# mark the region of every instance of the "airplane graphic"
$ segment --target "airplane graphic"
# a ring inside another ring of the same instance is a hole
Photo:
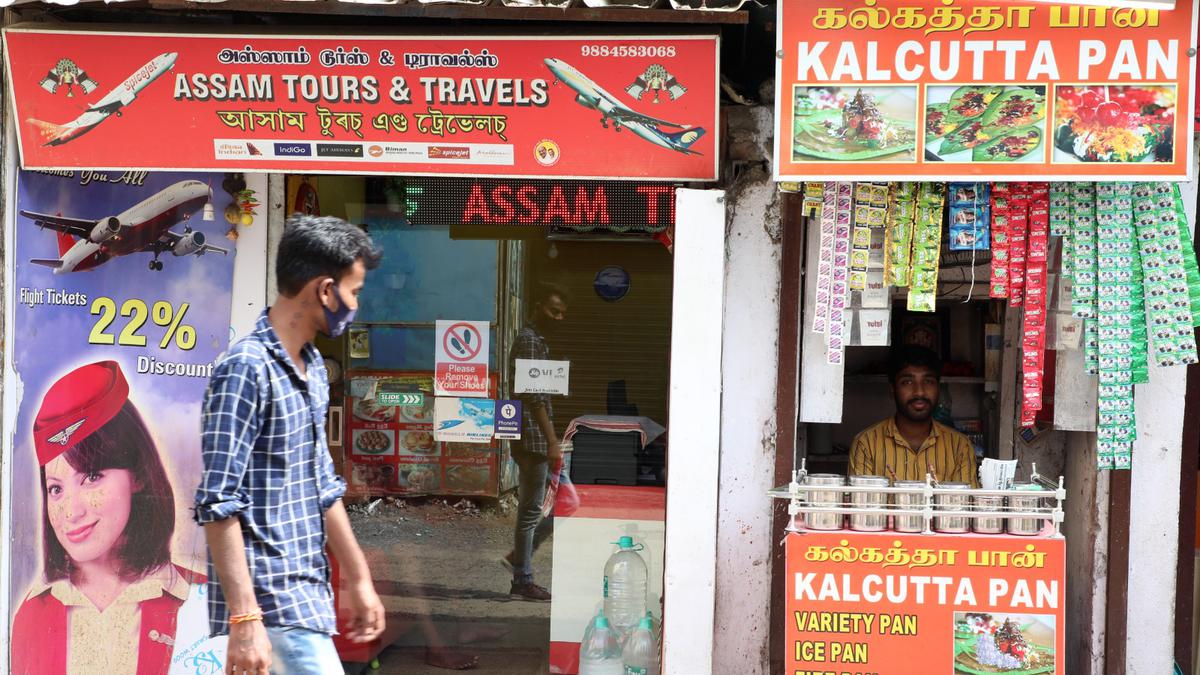
[[[182,234],[169,230],[175,225],[188,219],[199,210],[206,210],[212,199],[211,189],[204,182],[189,180],[173,184],[121,213],[96,220],[49,215],[20,210],[21,215],[32,220],[39,227],[58,231],[59,259],[30,259],[31,263],[53,268],[55,274],[92,270],[113,258],[140,252],[152,253],[153,257],[148,269],[160,271],[164,268],[159,256],[169,250],[173,256],[201,255],[210,251],[228,254],[229,250],[207,244],[204,233],[186,227]]]
[[[671,122],[649,116],[632,110],[575,68],[560,59],[547,58],[543,61],[555,77],[555,84],[562,82],[576,92],[576,102],[601,113],[601,126],[609,129],[609,120],[616,131],[626,128],[639,137],[657,146],[687,154],[702,154],[688,148],[706,133],[705,129]],[[681,131],[670,133],[663,131],[658,127],[672,127]]]
[[[31,118],[26,121],[39,129],[45,141],[45,145],[60,145],[69,142],[93,129],[112,115],[122,116],[122,108],[129,106],[143,89],[173,67],[178,57],[178,53],[162,53],[138,69],[115,88],[71,122],[57,124]]]

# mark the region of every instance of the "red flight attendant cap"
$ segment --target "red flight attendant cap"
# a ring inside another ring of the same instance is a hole
[[[33,432],[39,466],[45,465],[101,428],[116,416],[128,398],[129,387],[117,361],[102,361],[83,366],[67,374],[54,383],[45,395],[34,422]]]

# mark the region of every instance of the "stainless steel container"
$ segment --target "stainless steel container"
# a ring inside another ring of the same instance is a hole
[[[1033,483],[1014,483],[1013,490],[1029,491],[1030,496],[1014,496],[1009,498],[1010,509],[1014,511],[1029,511],[1044,507],[1044,500],[1049,493]],[[1042,531],[1045,519],[1040,517],[1029,518],[1009,517],[1007,521],[1007,530],[1010,535],[1033,536],[1038,534]]]
[[[936,494],[935,499],[935,511],[966,511],[970,509],[970,494]],[[966,533],[970,531],[970,518],[961,516],[936,516],[934,520],[934,529],[939,532],[946,533]],[[942,489],[966,491],[970,486],[965,483],[940,483],[937,487]]]
[[[805,518],[805,524],[809,529],[818,530],[839,530],[843,528],[844,514],[836,513],[806,513]],[[844,507],[845,493],[839,489],[810,491],[808,497],[811,506],[818,507]],[[842,487],[847,483],[844,476],[836,474],[809,474],[806,478],[806,484],[810,486],[817,486]]]
[[[888,502],[887,493],[879,492],[855,492],[850,494],[850,501],[852,506],[859,509],[869,509],[878,513],[860,513],[850,514],[850,530],[875,532],[887,530],[888,516],[886,508]],[[850,486],[887,488],[890,483],[887,478],[876,476],[852,476],[849,480]]]
[[[982,534],[1000,534],[1004,532],[1005,526],[1005,518],[998,516],[981,516],[973,518],[973,531]],[[1005,501],[1003,496],[975,496],[974,501],[974,510],[986,512],[998,512],[1003,510]]]
[[[918,510],[924,507],[924,494],[917,491],[923,489],[927,483],[923,481],[896,481],[892,487],[914,489],[912,493],[895,493],[894,498],[894,503],[897,509],[912,510]],[[925,521],[922,515],[895,515],[893,519],[893,529],[898,532],[913,533],[923,532],[925,528]]]

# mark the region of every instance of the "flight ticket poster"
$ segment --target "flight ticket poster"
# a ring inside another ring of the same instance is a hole
[[[224,650],[208,637],[205,597],[206,552],[202,532],[192,519],[194,497],[202,466],[199,433],[201,404],[214,361],[229,341],[234,244],[225,234],[240,211],[233,196],[239,179],[221,174],[73,171],[19,174],[15,230],[12,350],[19,404],[11,438],[12,499],[10,671],[24,673],[221,673]],[[66,618],[96,606],[105,601],[105,640],[75,640]]]

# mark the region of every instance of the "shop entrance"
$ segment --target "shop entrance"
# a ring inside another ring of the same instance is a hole
[[[654,187],[655,220],[646,219],[648,197],[628,185],[592,182],[524,182],[519,186],[499,180],[292,176],[288,181],[288,210],[337,215],[362,225],[383,250],[383,264],[369,276],[355,323],[343,338],[319,343],[331,373],[330,451],[348,484],[347,504],[388,613],[388,634],[367,649],[341,644],[343,660],[366,664],[377,660],[382,673],[445,672],[435,666],[477,662],[480,673],[577,672],[580,639],[604,600],[605,564],[627,535],[647,567],[645,601],[638,614],[650,613],[657,640],[662,610],[673,275],[667,224],[673,222],[671,192]],[[537,461],[555,440],[562,441],[568,483],[560,484],[552,523],[534,529],[530,586],[514,585],[514,545],[523,471],[554,474],[554,463]],[[522,439],[499,439],[475,414],[503,416],[507,400],[523,406],[517,424]],[[609,622],[628,630],[630,608],[609,606]],[[546,405],[554,437],[535,430],[539,405]],[[473,379],[444,377],[456,358],[463,359]],[[641,223],[628,221],[640,199]]]

